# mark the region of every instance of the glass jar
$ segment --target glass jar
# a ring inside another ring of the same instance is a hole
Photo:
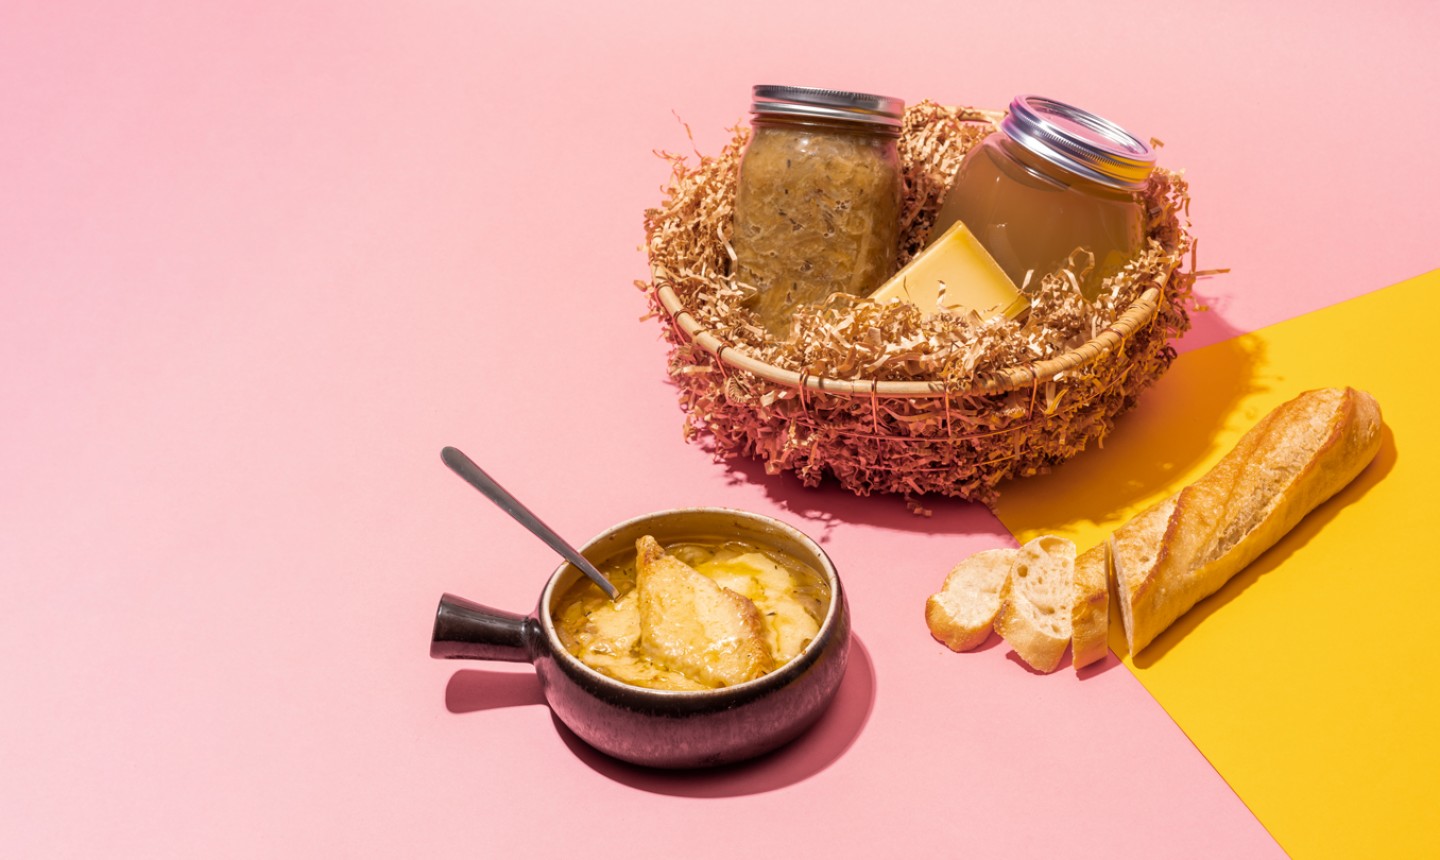
[[[1145,211],[1140,195],[1155,164],[1151,148],[1117,125],[1080,109],[1036,95],[1016,97],[998,130],[965,155],[931,232],[937,236],[958,220],[965,224],[1017,286],[1032,283],[1066,263],[1079,248],[1093,254],[1093,268],[1083,254],[1073,261],[1084,297],[1094,301],[1103,280],[1119,271],[1145,244]]]
[[[748,303],[765,329],[778,336],[788,331],[794,309],[839,292],[865,296],[895,272],[899,247],[903,177],[897,146],[904,105],[903,100],[867,94],[785,86],[753,87],[753,135],[740,161],[732,240],[738,281],[756,290]]]

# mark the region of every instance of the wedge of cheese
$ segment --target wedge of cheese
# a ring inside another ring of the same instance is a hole
[[[963,223],[956,222],[895,275],[868,297],[881,301],[897,299],[914,303],[923,313],[930,314],[942,309],[961,314],[973,311],[983,319],[999,316],[1015,319],[1030,307],[1027,299]]]

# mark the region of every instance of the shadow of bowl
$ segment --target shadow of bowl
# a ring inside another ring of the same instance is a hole
[[[656,769],[633,765],[609,756],[588,745],[554,717],[557,733],[581,761],[603,776],[633,788],[657,794],[687,797],[727,797],[760,794],[798,783],[825,770],[845,754],[863,730],[874,706],[876,684],[873,663],[859,638],[852,634],[850,655],[845,674],[836,695],[826,712],[803,734],[775,751],[748,761],[700,770],[678,771]]]

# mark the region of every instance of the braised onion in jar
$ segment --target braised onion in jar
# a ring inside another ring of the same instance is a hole
[[[903,177],[897,144],[904,104],[900,99],[858,93],[785,86],[754,87],[752,137],[740,162],[732,241],[738,282],[756,291],[748,303],[762,326],[774,336],[787,333],[794,310],[837,293],[866,296],[895,272],[899,247]]]

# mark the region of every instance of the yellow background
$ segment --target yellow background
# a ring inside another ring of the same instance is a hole
[[[1440,627],[1440,553],[1430,541],[1440,527],[1435,498],[1440,489],[1439,390],[1432,366],[1440,337],[1428,332],[1440,315],[1440,270],[1393,287],[1184,355],[1098,450],[1089,451],[1043,477],[1006,489],[996,513],[1020,541],[1045,533],[1067,535],[1085,550],[1137,512],[1203,474],[1264,413],[1306,389],[1346,385],[1370,391],[1381,405],[1387,429],[1379,456],[1353,484],[1310,514],[1292,533],[1131,660],[1112,605],[1111,647],[1290,854],[1307,857],[1440,856],[1440,738],[1440,669],[1434,647]]]

